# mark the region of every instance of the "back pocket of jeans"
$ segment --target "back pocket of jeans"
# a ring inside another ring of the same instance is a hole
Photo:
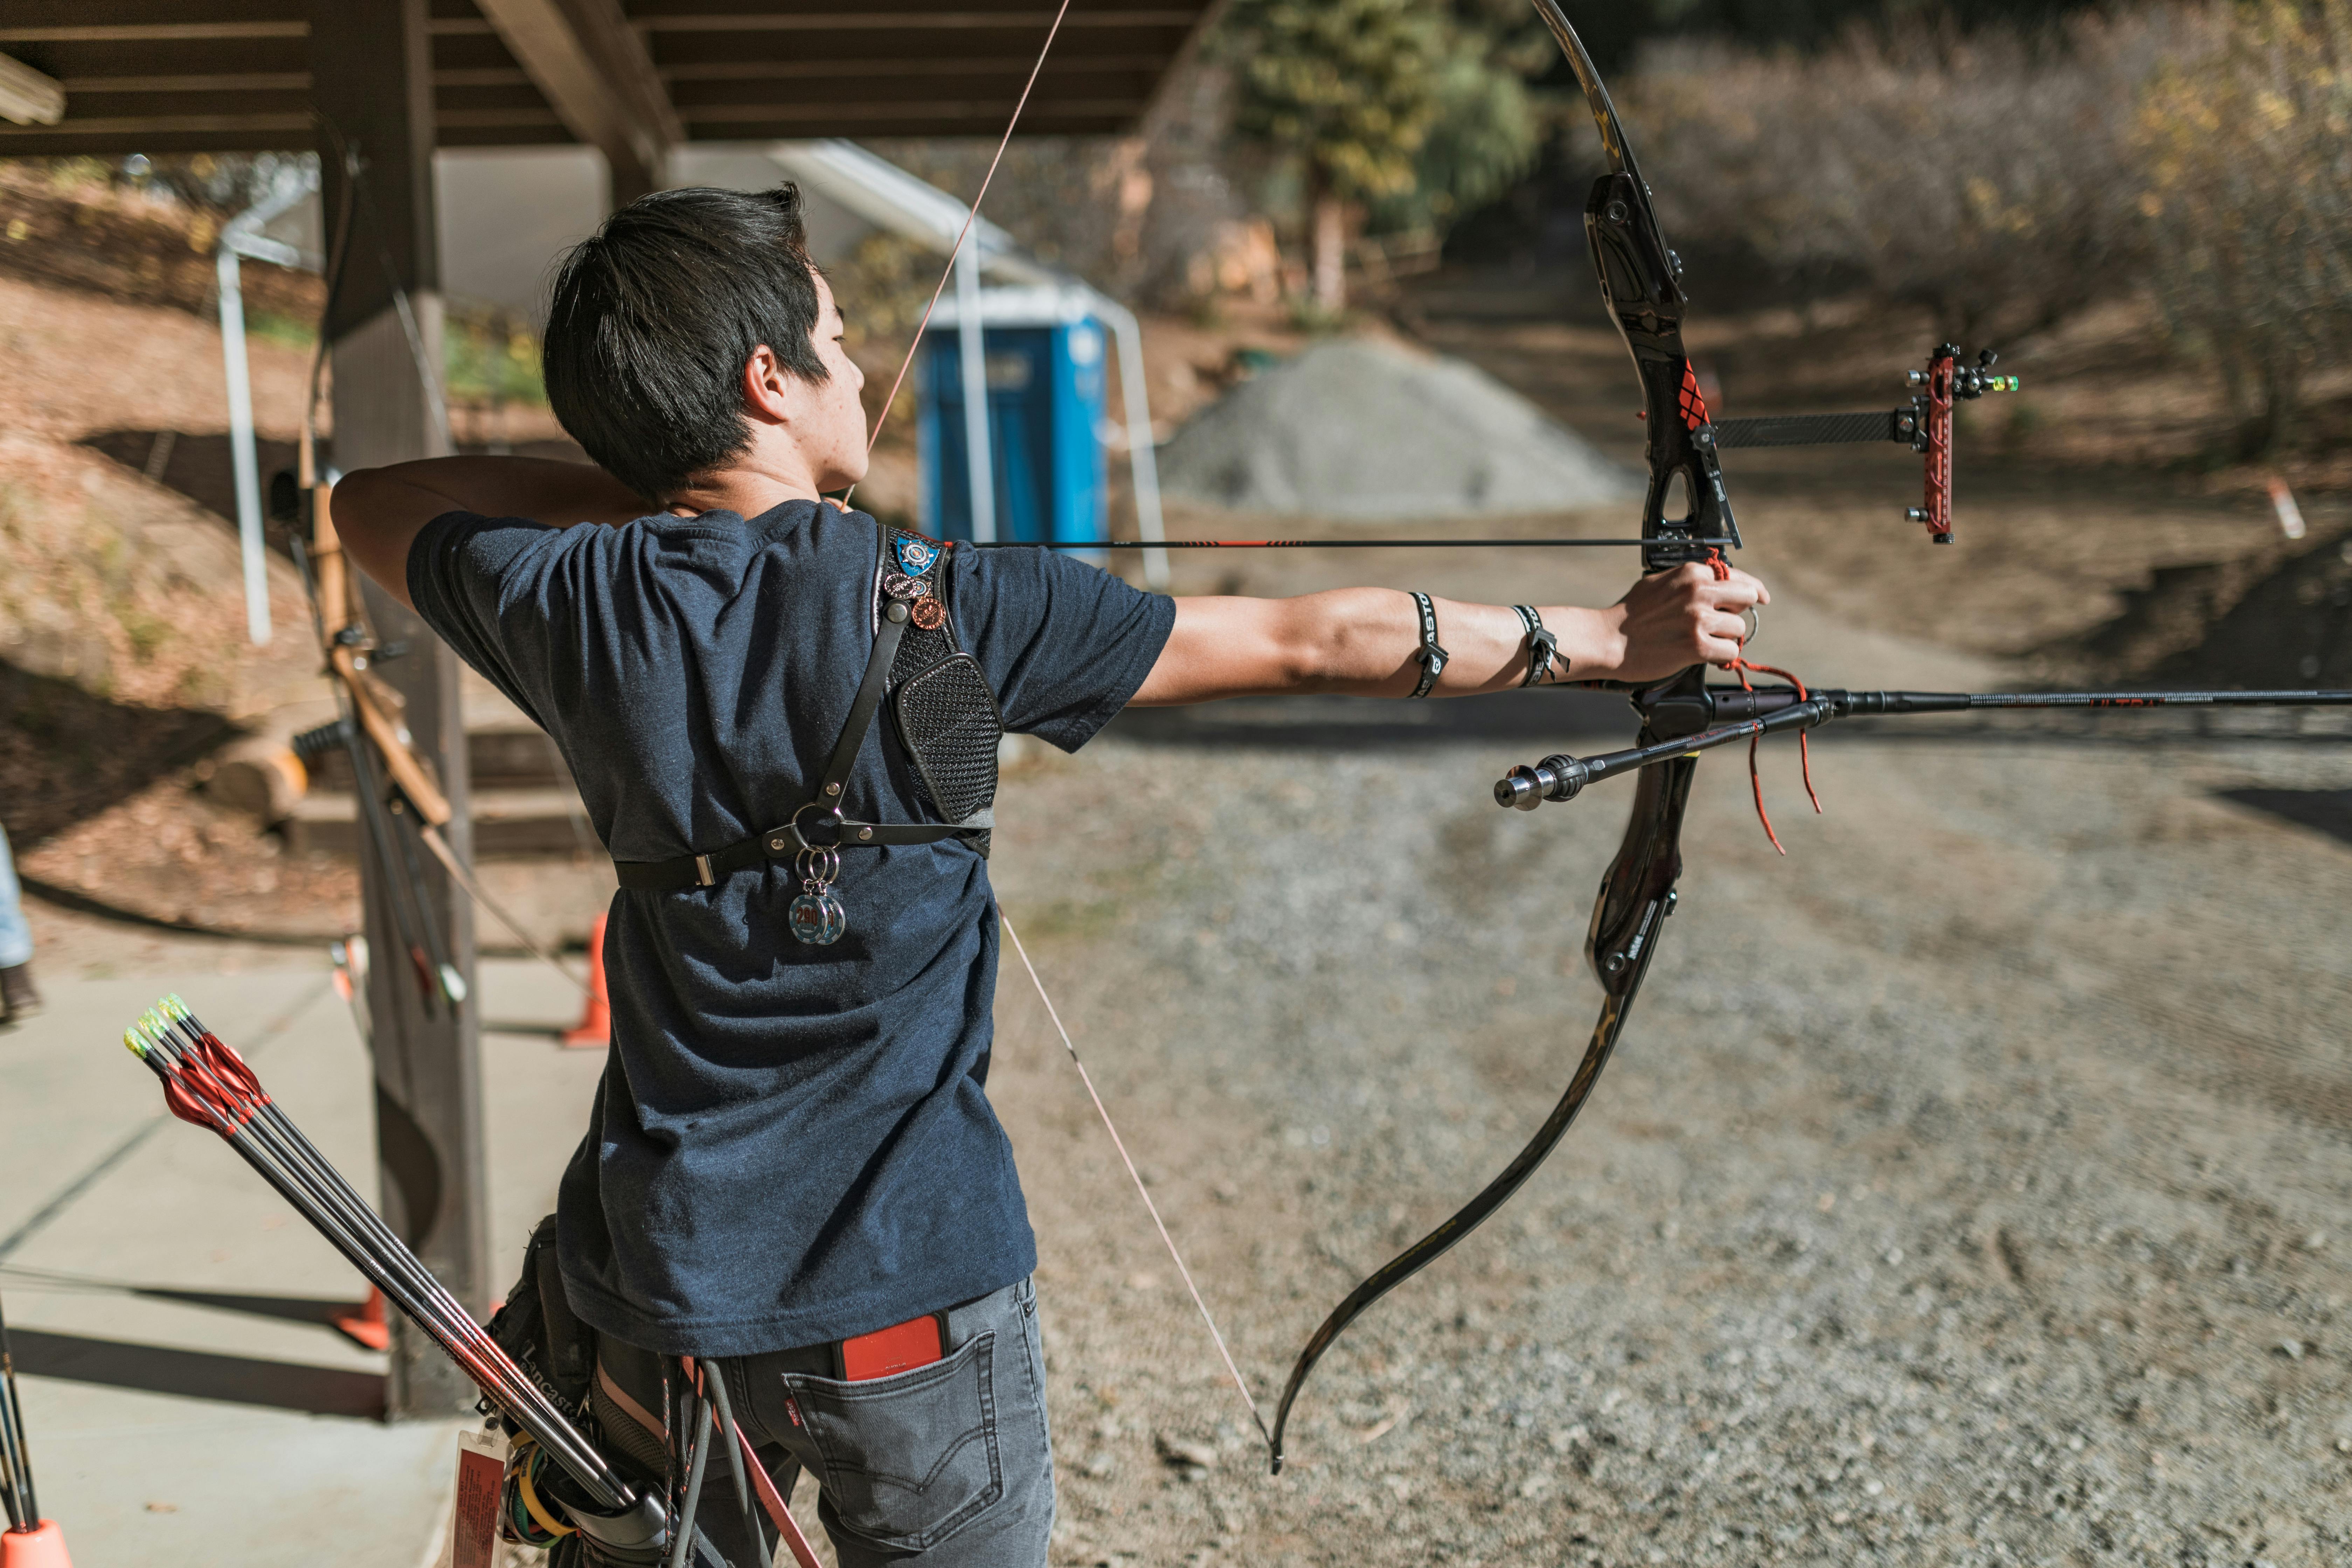
[[[940,1363],[876,1380],[850,1383],[798,1374],[786,1377],[824,1465],[820,1482],[843,1526],[885,1546],[920,1551],[941,1541],[1002,1498],[1003,1489],[996,1431],[992,1366],[994,1334],[983,1331]]]

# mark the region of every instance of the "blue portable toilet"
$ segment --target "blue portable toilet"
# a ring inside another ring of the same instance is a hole
[[[1079,541],[1105,536],[1108,484],[1104,440],[1107,333],[1092,314],[1092,296],[1079,289],[1041,286],[980,291],[996,539],[1005,541]],[[958,301],[951,296],[940,300],[919,357],[917,437],[920,483],[919,526],[934,537],[970,541],[974,535]]]

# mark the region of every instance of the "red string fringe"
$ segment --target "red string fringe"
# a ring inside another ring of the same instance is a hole
[[[1753,692],[1748,672],[1769,675],[1786,681],[1802,701],[1810,697],[1804,682],[1785,669],[1754,663],[1742,657],[1732,659],[1720,667],[1737,674],[1744,691]],[[1761,735],[1751,735],[1748,759],[1753,798],[1759,819],[1774,848],[1785,858],[1786,850],[1777,837],[1762,796],[1758,752]],[[1808,796],[1817,816],[1823,811],[1810,773],[1809,733],[1800,731],[1801,773]],[[1709,550],[1708,563],[1717,582],[1727,580],[1731,571],[1718,550]]]

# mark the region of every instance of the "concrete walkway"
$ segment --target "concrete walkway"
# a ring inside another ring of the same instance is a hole
[[[62,1523],[78,1568],[418,1568],[440,1549],[457,1422],[390,1426],[378,1419],[385,1358],[355,1347],[323,1321],[327,1310],[365,1294],[357,1275],[219,1141],[167,1117],[156,1082],[120,1046],[121,1029],[158,996],[173,990],[255,1064],[274,1095],[363,1193],[374,1187],[369,1061],[321,959],[231,975],[209,972],[203,952],[175,943],[173,967],[122,979],[43,975],[48,1012],[0,1036],[0,1273],[44,1511]],[[578,995],[539,964],[491,961],[480,971],[496,1269],[501,1279],[517,1268],[529,1227],[553,1205],[556,1180],[582,1130],[604,1053],[561,1051],[551,1037],[577,1013]]]

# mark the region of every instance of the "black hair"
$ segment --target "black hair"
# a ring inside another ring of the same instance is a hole
[[[659,502],[749,447],[740,377],[752,352],[764,342],[786,370],[813,384],[828,379],[812,342],[820,310],[814,268],[806,254],[801,193],[788,183],[758,194],[704,187],[651,193],[620,210],[565,257],[554,284],[542,352],[544,383],[551,408],[565,430],[608,472],[647,500]]]

